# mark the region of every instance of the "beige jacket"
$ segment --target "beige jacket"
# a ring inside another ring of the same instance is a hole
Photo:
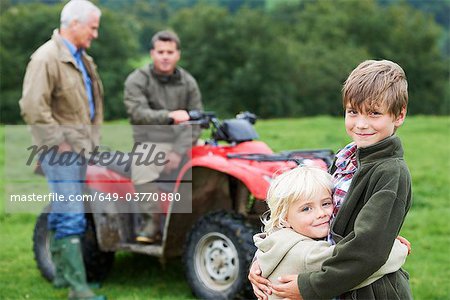
[[[83,55],[83,61],[92,81],[92,86],[95,109],[95,115],[93,121],[89,120],[90,111],[83,79],[81,71],[77,68],[75,60],[66,46],[57,30],[55,30],[51,39],[34,52],[27,67],[23,85],[22,97],[19,102],[22,117],[31,127],[34,143],[39,146],[47,145],[49,147],[66,142],[71,145],[74,151],[81,152],[83,148],[86,153],[92,151],[93,147],[99,144],[100,135],[98,128],[103,119],[103,88],[92,58],[85,53]]]
[[[267,236],[264,232],[254,236],[254,241],[257,248],[256,256],[264,278],[268,278],[271,282],[276,283],[279,276],[297,274],[301,273],[319,271],[324,261],[332,256],[335,246],[331,246],[328,242],[314,240],[297,233],[291,229],[285,228],[277,231]],[[399,241],[395,240],[392,250],[386,263],[378,270],[354,289],[369,285],[382,277],[383,275],[397,271],[404,263],[406,259],[408,250],[406,246]],[[268,299],[279,299],[275,295],[271,295]]]

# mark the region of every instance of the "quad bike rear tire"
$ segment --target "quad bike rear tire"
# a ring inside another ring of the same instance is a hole
[[[251,226],[246,223],[243,217],[237,214],[223,211],[219,211],[204,216],[197,221],[188,235],[183,260],[185,267],[185,274],[188,282],[195,296],[201,299],[225,299],[248,298],[253,296],[251,286],[247,278],[249,268],[256,250],[252,238],[256,230]]]
[[[85,265],[87,278],[89,282],[99,282],[104,280],[107,276],[112,267],[114,260],[114,252],[104,252],[99,250],[92,218],[87,213],[86,217],[87,221],[87,226],[85,234],[82,239],[82,245],[83,257]],[[43,212],[38,218],[35,225],[33,237],[33,250],[36,263],[43,277],[52,282],[55,272],[54,264],[51,259],[50,246],[50,239],[49,232],[47,228],[47,212]]]

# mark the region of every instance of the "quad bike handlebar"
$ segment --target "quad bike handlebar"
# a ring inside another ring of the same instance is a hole
[[[188,112],[190,120],[181,124],[198,125],[203,129],[209,129],[212,125],[211,136],[211,142],[214,144],[220,141],[225,141],[231,144],[235,143],[239,143],[256,139],[258,135],[252,126],[256,123],[257,117],[256,115],[247,111],[239,113],[234,119],[229,119],[221,121],[217,118],[215,112],[201,111],[193,110]]]
[[[215,113],[211,111],[204,111],[192,110],[188,112],[190,120],[182,124],[187,124],[208,125],[208,129],[210,122],[214,124],[219,125],[220,122]],[[236,115],[235,119],[240,120],[247,120],[250,124],[255,125],[257,118],[257,116],[251,112],[245,111],[246,112],[241,112]]]

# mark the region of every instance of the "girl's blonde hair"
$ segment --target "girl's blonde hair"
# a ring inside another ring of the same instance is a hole
[[[269,209],[262,217],[262,221],[264,225],[264,232],[270,234],[275,231],[286,226],[286,218],[288,210],[291,204],[299,200],[307,201],[316,198],[325,188],[331,195],[333,188],[332,176],[325,171],[316,167],[306,166],[299,166],[280,175],[274,178],[270,185],[267,195],[266,201],[268,205]]]

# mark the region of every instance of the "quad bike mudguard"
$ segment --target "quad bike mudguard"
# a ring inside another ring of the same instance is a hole
[[[249,153],[272,154],[273,152],[264,142],[256,141],[250,141],[241,143],[235,146],[229,146],[217,147],[209,145],[203,146],[197,146],[192,149],[192,158],[181,170],[177,182],[176,189],[187,171],[195,167],[202,167],[214,170],[231,176],[237,179],[243,183],[254,197],[261,200],[265,198],[268,186],[273,173],[273,169],[281,168],[285,163],[266,164],[265,168],[261,168],[260,162],[251,163],[238,159],[231,159],[227,157],[228,154],[237,153]]]

